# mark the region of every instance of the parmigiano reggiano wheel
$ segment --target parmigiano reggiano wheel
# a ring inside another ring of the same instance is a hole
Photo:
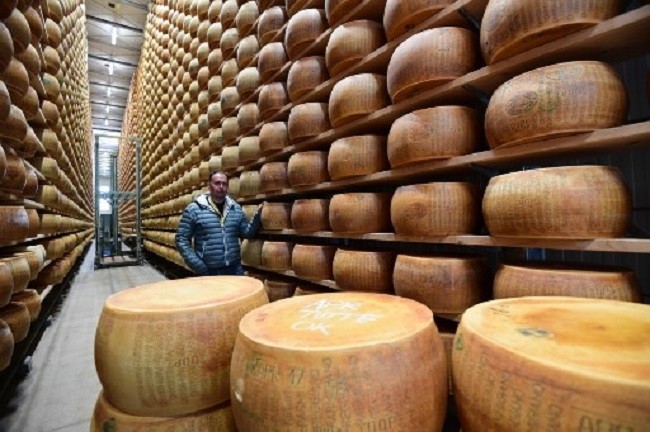
[[[24,52],[30,44],[31,34],[28,21],[20,10],[14,8],[9,17],[4,20],[4,24],[9,30],[13,39],[14,55],[18,55]]]
[[[235,86],[237,76],[239,72],[239,67],[235,59],[231,59],[223,62],[221,69],[221,73],[222,81],[225,86]]]
[[[293,106],[289,115],[288,124],[288,131],[290,140],[292,144],[307,140],[329,130],[331,126],[330,125],[328,109],[328,104],[324,103],[306,103]]]
[[[260,150],[264,156],[277,152],[290,145],[287,124],[284,122],[272,122],[270,123],[264,123],[259,132],[259,142]]]
[[[431,17],[435,15],[454,2],[454,0],[387,0],[383,18],[383,23],[386,33],[389,42],[395,39]]]
[[[491,0],[486,7],[481,24],[480,31],[481,47],[484,58],[487,64],[493,64],[547,43],[592,26],[615,16],[621,8],[621,0],[577,1],[569,1],[558,4],[548,5],[536,0]],[[512,25],[513,20],[516,20],[516,25]]]
[[[210,5],[208,11],[208,20],[212,22],[216,22],[220,19],[220,15],[221,11],[223,5],[221,0],[214,0],[210,2]]]
[[[287,173],[287,162],[267,162],[260,169],[261,188],[265,192],[275,191],[287,188],[289,188]]]
[[[279,6],[275,6],[267,9],[260,15],[257,27],[257,34],[259,41],[262,46],[268,44],[278,33],[282,28],[287,20],[286,8]]]
[[[368,55],[381,47],[385,44],[384,30],[381,24],[370,20],[356,20],[341,25],[335,28],[331,34],[326,49],[325,57],[328,71],[331,76],[337,75],[359,62]]]
[[[0,371],[6,369],[10,364],[13,353],[14,347],[14,342],[12,333],[10,328],[6,322],[0,319]]]
[[[99,396],[94,408],[92,422],[91,432],[103,432],[107,430],[124,431],[134,431],[145,430],[149,432],[179,432],[191,430],[201,431],[205,430],[229,432],[238,432],[235,423],[229,403],[221,404],[198,412],[176,417],[154,417],[136,416],[128,414],[111,405],[102,392]]]
[[[211,171],[220,171],[223,169],[222,164],[222,159],[220,155],[214,155],[208,160],[210,172]]]
[[[234,23],[236,17],[239,10],[239,7],[236,0],[225,0],[222,5],[220,15],[220,21],[223,25],[225,29],[229,29]]]
[[[412,185],[399,187],[394,193],[391,204],[391,221],[397,234],[417,236],[441,236],[473,233],[477,230],[479,222],[480,191],[476,185],[464,182],[435,182],[424,184]]]
[[[333,276],[336,283],[339,288],[345,291],[359,291],[393,293],[392,277],[395,260],[395,254],[387,251],[379,252],[346,250],[338,249],[334,257],[333,264]]]
[[[11,270],[7,264],[3,262],[0,262],[0,307],[4,306],[10,302],[12,294],[14,290],[14,286],[13,277]]]
[[[239,198],[240,194],[240,181],[239,177],[231,177],[229,180],[229,194],[234,198]]]
[[[238,12],[235,18],[236,27],[240,35],[244,35],[253,29],[254,25],[257,20],[259,16],[259,11],[258,6],[256,2],[251,0],[245,3],[240,7]]]
[[[4,20],[5,19],[9,17],[16,6],[17,0],[7,0],[9,1],[2,2],[0,5],[0,19]]]
[[[237,116],[237,119],[239,127],[240,134],[246,134],[252,130],[253,130],[260,120],[260,115],[258,105],[255,103],[247,103],[240,106]]]
[[[250,97],[256,91],[259,86],[260,81],[260,77],[258,69],[254,67],[248,67],[242,70],[241,70],[237,77],[236,82],[236,86],[240,99],[244,100]]]
[[[284,44],[288,56],[290,60],[295,60],[299,58],[304,50],[310,45],[322,34],[326,31],[328,27],[324,11],[320,9],[305,9],[299,11],[289,19],[286,30]]]
[[[265,241],[262,247],[262,266],[270,270],[281,271],[291,270],[291,258],[293,246],[293,243],[285,242]]]
[[[242,319],[233,357],[231,372],[231,398],[233,412],[239,429],[251,432],[265,432],[270,430],[297,431],[306,423],[316,430],[342,430],[353,425],[360,430],[433,431],[442,429],[447,403],[447,375],[444,350],[430,311],[421,304],[394,296],[365,293],[338,293],[294,297],[259,308]],[[418,365],[403,371],[400,365]],[[293,413],[291,416],[270,414],[277,412]],[[319,400],[318,405],[305,402]],[[339,390],[332,389],[333,382]]]
[[[488,292],[486,288],[487,273],[485,259],[477,257],[430,257],[403,255],[397,255],[393,275],[393,281],[396,295],[412,299],[428,306],[434,313],[449,314],[460,314],[470,307],[486,299]]]
[[[476,36],[468,29],[452,27],[442,27],[423,31],[409,38],[397,47],[390,60],[387,71],[387,88],[393,103],[398,103],[416,94],[429,90],[466,74],[475,69],[478,63],[478,42]]]
[[[221,102],[215,102],[208,105],[207,114],[207,118],[206,118],[208,126],[217,126],[223,117],[223,113],[221,107]]]
[[[14,343],[18,343],[24,340],[28,334],[30,326],[30,314],[26,304],[15,302],[11,302],[1,308],[0,309],[0,321],[4,321],[9,327],[13,336]]]
[[[29,229],[29,219],[24,207],[18,206],[5,205],[0,207],[0,241],[8,242],[26,239]]]
[[[475,111],[471,108],[460,106],[440,106],[438,107],[414,111],[396,120],[391,127],[388,137],[388,158],[392,168],[414,163],[447,158],[473,153],[478,147],[481,135],[479,131],[481,126]]]
[[[288,282],[282,281],[277,280],[265,279],[264,284],[265,289],[269,298],[269,302],[273,302],[287,298],[292,297],[296,287],[295,283]]]
[[[495,299],[528,296],[563,296],[593,298],[633,302],[641,302],[641,296],[640,287],[632,270],[604,267],[586,267],[567,264],[555,265],[544,263],[528,263],[523,265],[509,264],[501,264],[495,276],[493,291]]]
[[[511,173],[491,178],[483,198],[483,213],[490,235],[497,237],[561,238],[582,239],[622,236],[626,231],[631,215],[632,202],[629,193],[617,169],[613,167],[595,166],[571,166],[563,167],[545,168]]]
[[[386,91],[386,77],[382,75],[376,74],[365,73],[347,77],[335,84],[330,95],[329,104],[329,118],[333,128],[337,128],[381,109],[390,104],[390,99]]]
[[[497,300],[477,305],[465,311],[457,331],[452,354],[454,393],[462,426],[464,432],[495,430],[506,432],[519,431],[528,424],[537,430],[571,431],[576,430],[646,430],[650,421],[647,404],[650,393],[650,347],[646,336],[650,330],[650,306],[622,302],[564,297],[527,297],[518,299]]]
[[[239,124],[236,117],[227,117],[222,120],[222,134],[223,140],[225,145],[233,145],[239,135],[240,135]]]
[[[211,51],[208,57],[207,65],[210,73],[212,74],[216,74],[222,65],[223,61],[223,56],[221,50],[217,48],[211,48]],[[213,75],[210,80],[211,82],[213,78],[218,77],[221,79],[219,75]]]
[[[242,263],[246,265],[254,266],[258,267],[262,265],[262,248],[264,241],[255,239],[243,239],[241,246],[241,255]]]
[[[328,156],[327,166],[330,178],[334,180],[366,175],[382,171],[388,168],[388,162],[386,154],[386,137],[375,135],[362,135],[342,138],[333,142],[330,148]]]
[[[268,301],[261,282],[255,279],[239,276],[216,276],[165,281],[124,290],[110,296],[105,302],[98,325],[95,341],[95,364],[107,401],[121,411],[138,416],[181,416],[214,406],[228,400],[229,372],[230,358],[239,321],[244,314]]]
[[[286,88],[284,83],[275,82],[264,85],[260,87],[259,97],[258,101],[259,105],[261,119],[265,121],[269,119],[276,114],[289,102]]]
[[[300,232],[330,231],[329,218],[329,199],[299,199],[294,201],[291,216],[291,221],[293,229]]]
[[[287,175],[289,184],[293,187],[313,185],[325,182],[329,180],[327,168],[327,163],[328,153],[325,151],[308,151],[293,154],[290,158],[287,165]]]
[[[219,46],[222,52],[224,59],[230,59],[234,53],[235,48],[240,41],[238,32],[237,32],[236,28],[229,28],[223,32],[220,42]]]
[[[221,108],[223,113],[227,115],[231,115],[235,110],[240,103],[240,99],[239,94],[236,87],[232,86],[223,88],[220,95]]]
[[[495,91],[487,108],[485,120],[486,137],[491,148],[516,145],[622,125],[627,116],[628,101],[625,86],[612,67],[602,62],[585,61],[558,64],[536,69],[518,76],[506,82]]]
[[[30,289],[26,289],[12,295],[11,301],[24,304],[27,308],[30,316],[30,322],[33,322],[38,316],[40,312],[41,308],[41,298],[39,294],[36,290]],[[34,278],[37,277],[35,273]]]
[[[284,46],[281,42],[273,42],[261,48],[258,57],[258,62],[257,66],[260,72],[261,82],[268,82],[288,61]]]
[[[379,232],[391,232],[392,230],[389,217],[390,213],[390,205],[391,195],[388,193],[348,193],[334,195],[330,201],[329,208],[329,220],[332,231],[337,233],[360,234]]]
[[[210,78],[208,82],[208,92],[210,97],[210,101],[214,101],[219,100],[220,102],[220,96],[223,89],[223,84],[220,76],[217,75]]]
[[[293,250],[292,257],[292,268],[296,276],[308,280],[333,280],[333,261],[336,250],[336,246],[307,245],[301,244],[296,244]]]
[[[244,165],[255,161],[261,157],[259,142],[259,138],[256,136],[250,136],[248,137],[242,137],[239,143],[239,160],[240,164]]]
[[[271,202],[267,202],[264,206],[261,213],[261,219],[263,230],[276,230],[291,229],[291,213],[292,203]]]
[[[222,165],[223,169],[227,171],[235,169],[239,166],[239,147],[234,146],[232,147],[224,147],[222,150]]]
[[[261,189],[261,180],[259,171],[244,171],[240,176],[240,195],[243,197],[248,197],[256,195],[260,193]]]
[[[287,78],[287,89],[290,100],[295,103],[302,97],[311,92],[317,87],[329,79],[329,74],[325,62],[325,58],[321,56],[309,56],[294,61],[289,70]]]

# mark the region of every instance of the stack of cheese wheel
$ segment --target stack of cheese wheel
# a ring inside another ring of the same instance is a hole
[[[397,38],[425,20],[435,15],[454,2],[454,0],[409,0],[405,1],[401,0],[387,0],[383,17],[383,24],[387,39],[391,41]]]
[[[428,430],[441,430],[445,415],[447,399],[447,378],[444,349],[430,312],[426,307],[410,300],[388,295],[364,293],[339,293],[300,296],[263,306],[248,314],[241,322],[231,365],[231,396],[233,412],[239,429],[251,432],[274,430],[299,430],[304,423],[318,430],[327,429],[337,430],[356,425],[373,430],[390,429],[405,431]],[[331,383],[346,383],[347,391],[332,389]],[[304,394],[313,395],[318,404],[305,404]],[[280,416],[271,414],[281,411],[293,414]],[[418,367],[401,368],[405,364]]]
[[[626,269],[593,266],[589,267],[566,264],[528,263],[524,264],[502,264],[496,273],[493,287],[494,299],[530,296],[564,296],[594,298],[633,302],[640,302],[642,297],[640,288],[633,271]]]
[[[338,249],[334,257],[333,264],[333,273],[334,279],[339,289],[347,291],[361,291],[391,293],[393,292],[393,287],[392,278],[395,261],[395,256],[393,252],[387,251],[362,251]]]
[[[262,229],[267,230],[276,230],[291,229],[291,213],[292,203],[269,202],[264,205],[261,214]]]
[[[329,280],[333,279],[333,259],[337,247],[330,246],[298,244],[294,246],[292,254],[292,268],[296,276],[308,280]]]
[[[368,20],[356,20],[340,25],[333,30],[329,39],[326,49],[325,58],[328,71],[330,76],[335,76],[362,60],[366,56],[380,48],[385,42],[383,27],[380,23]]]
[[[183,428],[200,420],[220,419],[227,431],[235,430],[228,416],[229,382],[229,366],[239,320],[248,312],[268,302],[262,283],[250,277],[216,276],[167,281],[128,289],[110,296],[106,301],[98,324],[95,341],[95,364],[103,389],[95,413],[95,427],[101,428],[108,419],[107,412],[120,414],[114,418],[124,423],[114,426],[120,428],[138,425],[144,428],[173,425]]]
[[[494,177],[490,180],[483,198],[483,213],[490,235],[500,237],[561,238],[582,239],[609,237],[619,237],[625,233],[630,219],[632,206],[630,195],[617,169],[612,167],[596,166],[571,166],[565,167],[546,168],[512,173]]]
[[[289,159],[287,166],[287,177],[289,183],[292,187],[314,185],[328,181],[329,177],[327,168],[328,152],[324,151],[308,151],[293,154]]]
[[[260,193],[261,189],[261,182],[260,175],[259,171],[244,171],[240,176],[240,196],[244,197],[248,197],[256,195]]]
[[[291,269],[291,260],[293,245],[293,243],[285,242],[266,241],[263,243],[261,255],[262,261],[262,266],[270,270],[286,271]]]
[[[329,216],[329,199],[296,199],[292,207],[291,218],[291,222],[293,229],[299,232],[307,232],[330,231]]]
[[[602,62],[588,61],[578,61],[558,64],[537,69],[518,76],[506,82],[497,89],[490,100],[485,119],[486,137],[491,148],[517,145],[622,125],[626,118],[628,103],[625,86],[612,67]]]
[[[339,233],[361,234],[365,233],[382,232],[391,231],[392,227],[390,221],[391,195],[388,193],[358,192],[354,193],[338,194],[333,196],[329,204],[329,221],[332,231]]]
[[[442,257],[398,255],[396,259],[393,274],[393,282],[396,295],[415,300],[428,306],[434,313],[449,314],[460,314],[469,307],[484,300],[487,296],[485,282],[487,276],[485,259],[476,257]]]
[[[646,430],[649,420],[647,407],[650,394],[650,344],[646,336],[650,330],[650,306],[623,302],[565,297],[527,297],[492,301],[474,306],[464,313],[457,331],[452,355],[454,392],[463,432],[493,430],[508,432],[520,431],[529,425],[537,430],[569,431],[574,430]]]
[[[386,152],[386,137],[378,135],[362,135],[342,138],[333,142],[328,153],[327,168],[331,180],[338,180],[346,178],[367,175],[382,171],[388,167],[388,162]]]
[[[429,236],[441,236],[473,233],[478,227],[479,219],[480,193],[476,185],[464,182],[437,182],[431,183],[398,187],[392,198],[390,211],[392,224],[397,234]]]
[[[288,282],[280,280],[275,280],[267,278],[264,281],[264,287],[267,294],[269,298],[269,302],[272,302],[288,298],[293,296],[296,288],[296,284],[292,282]]]
[[[390,99],[386,91],[386,76],[377,74],[365,73],[347,77],[335,84],[330,95],[328,110],[330,120],[332,127],[337,128],[381,109],[390,104]]]

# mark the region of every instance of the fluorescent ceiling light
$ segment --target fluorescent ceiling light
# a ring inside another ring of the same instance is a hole
[[[106,90],[107,97],[110,97],[111,95],[111,91],[110,87],[107,87],[107,92]]]
[[[107,105],[105,109],[105,112],[108,114],[110,111],[110,106]]]
[[[104,121],[104,125],[107,126],[108,124],[108,119],[105,119]]]
[[[110,75],[112,76],[114,71],[113,68],[113,64],[111,63],[110,62],[108,66],[109,74]]]
[[[112,45],[116,45],[117,41],[117,29],[118,28],[114,27],[112,29]]]

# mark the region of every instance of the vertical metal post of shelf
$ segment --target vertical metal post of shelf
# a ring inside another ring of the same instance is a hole
[[[135,189],[136,211],[136,257],[139,264],[143,264],[142,253],[141,220],[141,161],[142,139],[143,138],[137,137],[132,138],[135,145],[136,157],[136,180]]]
[[[117,179],[118,175],[117,162],[117,155],[115,154],[110,155],[111,163],[111,191],[112,233],[113,248],[112,253],[113,256],[120,256],[121,246],[119,238],[118,213],[119,204],[118,183]]]
[[[102,248],[100,222],[99,185],[99,136],[95,136],[94,154],[95,162],[94,183],[95,215],[94,214],[95,222],[95,239],[96,243],[95,254],[95,268],[99,265],[101,258]]]

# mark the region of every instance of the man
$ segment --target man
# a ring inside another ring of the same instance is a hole
[[[239,238],[253,238],[259,230],[261,223],[260,214],[264,204],[260,204],[252,220],[248,221],[240,205],[227,195],[228,187],[228,177],[224,172],[215,171],[210,174],[208,181],[209,192],[200,195],[185,208],[176,235],[176,246],[190,268],[198,275],[244,275],[244,270],[241,263]],[[191,246],[194,238],[194,247]]]

